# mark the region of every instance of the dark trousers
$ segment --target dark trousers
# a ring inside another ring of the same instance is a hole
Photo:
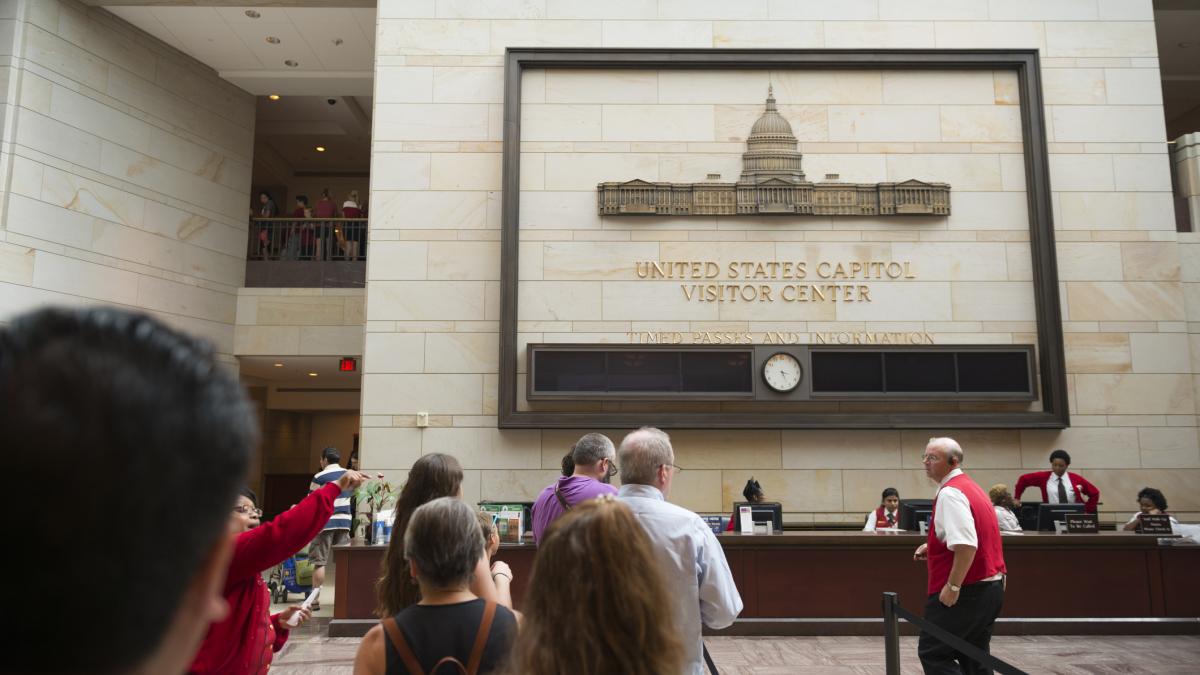
[[[991,582],[981,582],[963,587],[957,602],[953,607],[947,607],[940,602],[938,594],[929,595],[924,614],[925,619],[987,652],[989,647],[994,622],[1001,612],[1004,594],[1003,580]],[[992,673],[992,671],[923,631],[919,637],[918,654],[926,675]]]

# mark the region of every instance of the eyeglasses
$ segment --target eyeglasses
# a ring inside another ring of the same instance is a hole
[[[935,463],[943,458],[936,455],[925,454],[920,457],[921,463]]]
[[[606,458],[608,462],[608,468],[606,474],[609,478],[613,477],[617,475],[619,470],[617,466],[613,460],[609,458]]]
[[[242,505],[240,505],[233,508],[236,513],[243,515],[248,515],[261,516],[263,512],[261,509],[254,507],[249,507]]]
[[[665,466],[673,468],[677,473],[683,471],[683,467],[680,466],[673,463],[664,463],[659,466]]]

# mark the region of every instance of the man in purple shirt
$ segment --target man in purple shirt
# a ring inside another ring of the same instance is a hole
[[[589,433],[579,439],[572,450],[574,469],[573,475],[561,477],[542,491],[532,508],[532,530],[535,541],[539,541],[544,531],[554,520],[579,503],[604,495],[617,495],[617,489],[608,483],[618,470],[615,464],[615,448],[613,442],[603,434]]]

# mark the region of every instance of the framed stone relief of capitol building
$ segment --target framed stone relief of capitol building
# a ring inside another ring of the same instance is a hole
[[[1038,56],[1032,50],[593,50],[511,49],[506,52],[501,211],[500,347],[496,407],[501,428],[629,428],[652,422],[666,428],[1061,428],[1068,425],[1067,392]]]

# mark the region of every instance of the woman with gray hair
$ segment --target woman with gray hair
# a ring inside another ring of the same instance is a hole
[[[403,536],[405,561],[411,578],[416,580],[421,590],[421,600],[373,627],[364,638],[356,655],[354,671],[356,675],[432,675],[443,665],[461,664],[469,674],[493,672],[504,666],[517,630],[516,618],[509,608],[475,597],[469,589],[471,575],[484,552],[484,537],[474,511],[459,499],[444,496],[424,504],[413,512]]]

